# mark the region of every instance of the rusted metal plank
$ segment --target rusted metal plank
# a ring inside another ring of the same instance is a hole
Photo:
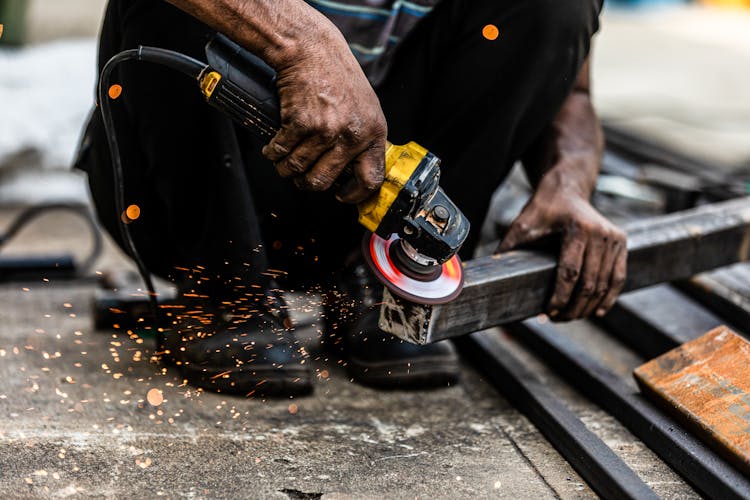
[[[540,323],[536,318],[508,326],[514,337],[547,361],[548,365],[593,402],[611,414],[658,455],[666,463],[689,483],[709,498],[725,499],[750,498],[750,480],[688,431],[678,422],[651,404],[623,380],[588,354],[586,348],[569,340],[550,323]]]
[[[618,456],[571,411],[514,355],[505,346],[509,339],[503,339],[497,331],[477,332],[459,340],[459,346],[463,355],[469,358],[478,369],[486,376],[496,389],[532,422],[554,447],[572,466],[601,498],[626,499],[658,498],[655,494],[622,459]]]
[[[711,446],[746,473],[750,475],[750,370],[750,343],[727,327],[721,326],[640,366],[634,371],[634,375],[643,393],[671,413]]]
[[[384,304],[381,310],[381,328],[407,341],[423,344],[454,337],[527,318],[543,312],[554,284],[557,263],[554,256],[531,251],[513,251],[504,254],[476,259],[465,263],[465,288],[456,300],[442,306],[422,306],[395,299],[388,293],[384,294]],[[687,278],[704,271],[747,260],[750,253],[750,196],[628,224],[628,277],[625,290],[635,290],[659,283]]]

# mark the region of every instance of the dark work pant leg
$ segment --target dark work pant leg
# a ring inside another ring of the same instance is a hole
[[[197,269],[193,281],[201,281],[201,292],[218,295],[231,294],[233,288],[267,283],[266,259],[236,130],[231,121],[205,104],[193,81],[175,72],[152,64],[127,62],[115,72],[114,82],[123,86],[122,95],[113,105],[126,182],[126,202],[141,206],[141,218],[129,225],[137,246],[149,269],[162,276],[184,278],[179,269]],[[165,2],[150,0],[112,0],[108,8],[100,45],[100,68],[114,53],[143,44],[176,50],[203,60],[209,28]],[[101,221],[119,242],[118,216],[114,206],[111,166],[102,125],[97,111],[89,125],[79,166],[88,171],[92,191]]]
[[[466,258],[471,256],[493,192],[506,176],[510,168],[549,124],[572,89],[578,72],[589,52],[591,38],[598,27],[599,0],[444,0],[412,33],[399,49],[388,77],[378,90],[388,122],[391,141],[399,143],[414,140],[438,155],[443,160],[441,185],[472,222],[472,232],[461,253]],[[499,37],[494,42],[484,38],[482,31],[487,24],[494,24],[499,30]]]

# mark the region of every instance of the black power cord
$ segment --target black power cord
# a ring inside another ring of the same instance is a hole
[[[122,215],[125,211],[125,197],[124,176],[118,141],[112,115],[109,93],[112,75],[115,67],[126,61],[143,61],[159,64],[180,72],[198,81],[208,65],[184,54],[164,49],[142,46],[137,49],[127,50],[116,55],[109,60],[101,72],[98,90],[98,99],[112,162],[115,193],[115,202],[121,237],[128,253],[135,262],[148,291],[150,311],[158,324],[159,315],[156,291],[151,276],[135,246],[129,226],[123,219]]]

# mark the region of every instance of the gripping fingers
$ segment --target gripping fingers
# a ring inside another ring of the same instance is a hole
[[[344,169],[352,159],[352,155],[347,148],[337,145],[323,154],[317,161],[305,174],[294,178],[294,182],[299,189],[310,191],[324,191],[330,188]]]
[[[289,154],[275,164],[276,169],[279,175],[285,178],[294,177],[302,174],[308,170],[331,146],[331,142],[319,136],[313,136],[304,140]]]
[[[599,238],[591,238],[586,247],[584,263],[581,277],[578,285],[578,289],[572,302],[567,309],[566,317],[569,319],[576,319],[581,318],[591,302],[598,303],[601,297],[597,297],[596,293],[597,281],[600,271],[605,251],[605,246],[603,240]]]
[[[602,317],[610,310],[615,303],[626,282],[627,268],[627,249],[625,243],[620,243],[618,247],[610,283],[609,291],[602,301],[596,312],[597,316]]]
[[[346,203],[360,203],[368,198],[381,187],[384,179],[384,164],[385,154],[384,145],[374,145],[363,152],[353,160],[351,164],[354,177],[353,181],[346,184],[337,194],[339,201]]]
[[[297,145],[304,139],[305,135],[301,129],[292,127],[283,127],[274,137],[269,144],[262,149],[262,154],[270,161],[275,163],[280,161],[292,152]]]
[[[575,229],[571,229],[564,236],[557,274],[555,289],[549,304],[550,316],[554,318],[558,316],[560,310],[566,306],[570,300],[573,291],[580,277],[586,248],[586,240],[582,236],[579,231]]]
[[[596,280],[594,296],[582,313],[582,317],[589,317],[600,308],[603,301],[609,291],[612,280],[612,276],[615,262],[619,249],[617,239],[611,235],[607,235],[603,242],[604,248],[604,252],[602,257],[598,276]]]

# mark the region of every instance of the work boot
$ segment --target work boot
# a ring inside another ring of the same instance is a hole
[[[382,299],[383,286],[377,280],[364,263],[358,263],[342,271],[336,290],[327,300],[326,313],[328,347],[341,356],[351,378],[362,384],[382,388],[422,388],[443,387],[457,383],[459,376],[459,363],[456,351],[452,343],[446,341],[420,346],[405,342],[379,328],[379,303]]]
[[[164,360],[175,364],[184,378],[192,385],[217,392],[249,396],[286,396],[306,394],[312,391],[312,376],[304,349],[296,344],[290,319],[286,313],[283,301],[277,294],[267,293],[265,299],[246,307],[229,306],[227,302],[219,306],[197,304],[194,299],[182,301],[186,308],[176,316],[173,329],[162,334],[159,340],[159,346]]]

